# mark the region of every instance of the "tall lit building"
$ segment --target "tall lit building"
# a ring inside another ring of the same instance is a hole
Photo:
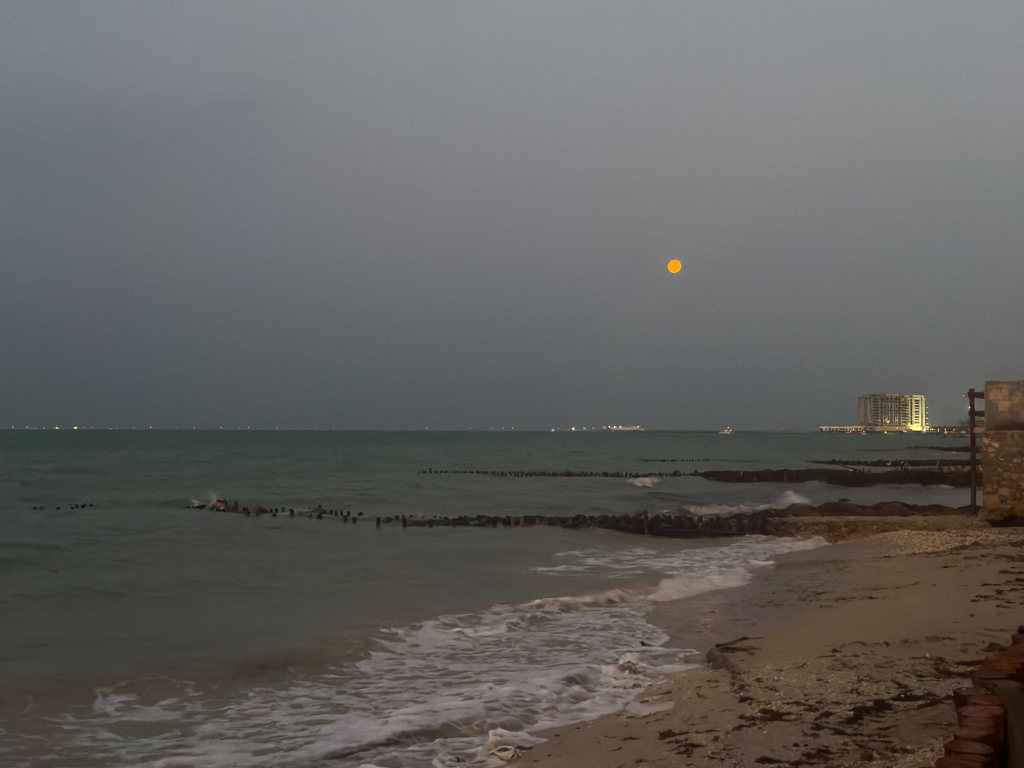
[[[928,428],[927,411],[925,397],[921,395],[883,394],[862,395],[858,401],[858,423],[869,430],[924,431]]]

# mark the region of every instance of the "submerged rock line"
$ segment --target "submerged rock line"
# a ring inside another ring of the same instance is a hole
[[[851,465],[845,469],[808,468],[802,469],[724,470],[695,471],[687,473],[677,470],[670,472],[505,470],[426,469],[418,473],[426,475],[480,475],[496,477],[521,478],[543,477],[556,478],[613,478],[628,479],[674,477],[698,477],[718,482],[731,482],[750,483],[754,482],[799,483],[814,481],[848,487],[861,487],[884,484],[946,485],[953,487],[970,487],[970,471],[961,462],[940,460],[918,466],[910,462],[901,462],[895,470],[874,472],[858,469],[854,465],[877,467],[896,467],[897,463],[853,462],[830,460],[827,464]]]
[[[404,528],[465,527],[490,528],[551,527],[569,529],[595,528],[642,535],[672,538],[700,538],[738,536],[753,534],[804,537],[820,536],[830,541],[859,538],[893,530],[947,530],[973,527],[977,520],[969,514],[969,507],[953,508],[940,505],[911,505],[896,501],[863,506],[840,500],[819,505],[795,504],[782,509],[769,509],[726,515],[651,514],[645,509],[622,515],[525,516],[493,515],[430,516],[400,515],[372,518],[376,527],[399,525]],[[192,507],[256,517],[266,514],[273,516],[287,511],[289,517],[304,517],[312,519],[336,518],[342,522],[356,524],[363,514],[317,507],[297,511],[291,508],[240,507],[238,502],[217,501],[213,504]]]

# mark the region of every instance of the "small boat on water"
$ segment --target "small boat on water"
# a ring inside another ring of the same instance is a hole
[[[732,427],[728,426],[724,429],[719,431],[719,434],[732,434],[733,432]]]

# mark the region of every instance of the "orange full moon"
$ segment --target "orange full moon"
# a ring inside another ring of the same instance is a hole
[[[667,264],[667,268],[669,272],[673,273],[678,273],[681,269],[681,262],[677,259],[671,259]]]

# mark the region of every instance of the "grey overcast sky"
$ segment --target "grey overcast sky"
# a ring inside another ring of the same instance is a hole
[[[362,428],[546,427],[639,423],[651,428],[797,429],[856,421],[856,397],[867,392],[922,393],[939,425],[962,419],[962,392],[989,379],[1024,378],[1024,3],[1016,2],[411,2],[7,2],[0,3],[0,421],[4,425],[268,426]],[[677,276],[665,270],[672,257],[685,265]]]

